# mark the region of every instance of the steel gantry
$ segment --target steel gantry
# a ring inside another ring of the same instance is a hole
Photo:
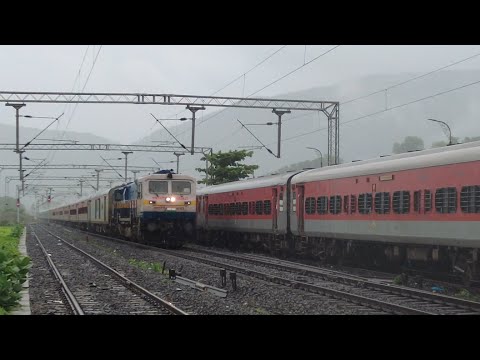
[[[336,165],[339,160],[339,102],[329,101],[299,100],[268,98],[253,98],[208,96],[148,93],[86,93],[64,92],[36,92],[14,91],[0,91],[0,101],[15,106],[27,103],[85,103],[108,104],[148,104],[171,105],[182,105],[192,112],[193,118],[197,110],[203,110],[207,107],[221,107],[269,109],[280,117],[277,124],[278,132],[281,135],[281,115],[295,110],[302,111],[317,111],[322,112],[328,117],[328,145],[329,161]],[[194,143],[195,122],[192,120],[192,133],[191,154],[195,154]],[[277,157],[280,157],[280,135],[279,136]]]
[[[28,146],[28,150],[41,150],[45,151],[54,150],[54,151],[61,150],[73,150],[71,151],[80,150],[115,151],[156,152],[174,153],[176,151],[181,151],[184,149],[180,146],[148,145],[134,145],[112,144],[100,144],[102,143],[94,144],[56,144],[52,143],[48,144],[33,144],[33,143]],[[4,143],[0,143],[0,150],[15,151],[16,144]],[[202,154],[207,150],[212,149],[209,147],[194,147],[194,153]]]
[[[41,170],[73,170],[77,169],[88,170],[93,170],[100,169],[100,167],[102,171],[108,171],[123,170],[124,166],[112,166],[112,168],[108,168],[102,164],[98,165],[90,164],[46,164],[41,166]],[[129,165],[128,169],[143,171],[154,171],[159,170],[155,167],[141,166],[135,166]],[[9,164],[0,165],[0,168],[7,170],[18,170],[18,165]],[[36,169],[38,165],[23,165],[23,169],[28,170]]]

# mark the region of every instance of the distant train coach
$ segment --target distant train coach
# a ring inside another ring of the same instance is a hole
[[[242,246],[262,248],[274,253],[290,253],[330,261],[352,260],[381,265],[416,265],[446,268],[461,273],[467,278],[478,277],[478,249],[480,245],[480,142],[452,146],[309,170],[269,176],[213,186],[199,190],[197,197],[198,205],[197,231],[198,240],[204,242],[222,242],[231,247]]]
[[[196,183],[193,177],[178,174],[168,171],[164,171],[139,178],[134,182],[112,188],[106,192],[98,193],[93,196],[69,205],[56,208],[40,214],[41,218],[67,224],[72,224],[83,229],[111,235],[118,235],[136,242],[157,244],[168,247],[175,248],[180,247],[186,239],[194,235],[196,198]]]

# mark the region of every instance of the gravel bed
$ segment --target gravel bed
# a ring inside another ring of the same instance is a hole
[[[79,303],[86,315],[105,314],[123,315],[128,314],[166,315],[170,313],[165,309],[154,305],[145,300],[142,296],[133,292],[122,284],[112,275],[81,254],[39,228],[37,228],[36,233],[62,276]]]
[[[142,249],[129,244],[120,243],[90,235],[88,242],[86,234],[70,230],[66,231],[57,226],[49,227],[57,234],[71,241],[77,246],[97,257],[137,283],[182,309],[192,314],[305,314],[375,314],[377,311],[325,296],[308,293],[304,291],[270,283],[265,281],[237,274],[237,291],[233,290],[227,274],[227,286],[228,294],[226,298],[221,298],[207,292],[202,292],[169,280],[167,275],[150,269],[145,269],[140,266],[140,260],[149,263],[155,263],[160,270],[164,260],[167,268],[174,269],[184,277],[213,286],[220,287],[221,281],[218,268],[166,254],[160,250]]]
[[[32,265],[29,271],[29,292],[31,311],[31,315],[63,315],[72,314],[61,291],[60,286],[58,282],[49,268],[46,258],[36,240],[29,229],[27,228],[26,244],[28,256],[32,259]]]
[[[475,297],[469,300],[480,301],[480,289],[474,288],[466,288],[459,284],[454,284],[426,278],[421,278],[417,276],[410,276],[407,283],[404,286],[431,292],[437,291],[441,294],[465,299],[465,295],[460,294],[466,290]],[[333,270],[370,279],[380,279],[384,282],[393,284],[394,278],[401,274],[390,272],[386,272],[363,268],[359,268],[337,265],[328,265],[322,264],[317,261],[302,259],[288,259],[288,261],[306,265],[314,266],[320,269]],[[197,244],[188,244],[188,248],[197,249],[210,250],[227,254],[237,254],[229,250],[218,248],[205,247]],[[237,252],[241,254],[272,260],[279,260],[275,257],[265,253]]]
[[[237,266],[245,267],[251,270],[269,274],[292,280],[336,290],[358,295],[377,300],[383,301],[416,309],[440,314],[446,311],[438,305],[426,300],[422,303],[421,300],[394,294],[378,289],[365,289],[359,286],[340,283],[333,280],[324,280],[318,277],[310,275],[303,275],[302,270],[294,271],[296,270],[289,271],[276,269],[269,267],[231,259],[224,258],[220,256],[209,254],[194,252],[194,255],[201,258],[217,261]],[[189,251],[178,251],[182,253],[191,254],[193,253]]]

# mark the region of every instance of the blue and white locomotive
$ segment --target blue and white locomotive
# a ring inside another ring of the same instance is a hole
[[[171,248],[178,248],[189,238],[194,236],[196,203],[196,181],[193,177],[177,174],[170,170],[165,170],[139,178],[133,182],[112,188],[108,192],[98,193],[93,196],[69,205],[49,210],[39,216],[61,223],[74,224],[78,227],[92,231],[112,235],[119,235],[132,241],[159,245]]]

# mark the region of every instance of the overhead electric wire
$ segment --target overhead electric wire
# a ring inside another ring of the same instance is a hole
[[[336,45],[323,53],[314,58],[307,62],[301,65],[300,66],[284,75],[272,82],[260,89],[254,92],[248,96],[246,97],[249,97],[267,88],[281,80],[285,78],[294,73],[302,68],[315,61],[334,50],[342,45]]]
[[[210,96],[212,96],[216,94],[235,82],[243,77],[247,74],[255,69],[275,55],[289,45],[283,45],[273,53],[268,56],[264,59],[238,77],[231,81],[220,89],[211,94]],[[203,121],[199,122],[197,125],[197,127],[212,118],[227,110],[229,108],[224,108]],[[183,110],[172,116],[178,117],[177,116],[187,110]],[[188,129],[177,134],[177,136],[181,135],[188,131]]]
[[[407,106],[436,97],[442,95],[458,90],[471,86],[475,85],[480,83],[480,80],[478,80],[455,88],[444,91],[425,97],[418,99],[392,107],[375,112],[355,118],[348,120],[344,122],[340,122],[340,125],[344,125],[353,122],[389,111]],[[328,129],[325,127],[323,128],[296,135],[288,138],[282,139],[282,141],[288,141],[296,138],[305,136],[314,133],[322,131]]]
[[[381,93],[410,82],[427,76],[433,74],[437,72],[456,65],[472,59],[476,57],[480,56],[480,53],[478,53],[473,55],[455,62],[450,64],[436,69],[423,74],[398,83],[393,85],[376,91],[369,94],[365,95],[346,101],[340,103],[341,105],[345,105],[371,96],[377,94]]]
[[[269,153],[276,157],[277,157],[263,142],[248,129],[238,118],[237,120],[242,126],[244,128],[262,145]]]

